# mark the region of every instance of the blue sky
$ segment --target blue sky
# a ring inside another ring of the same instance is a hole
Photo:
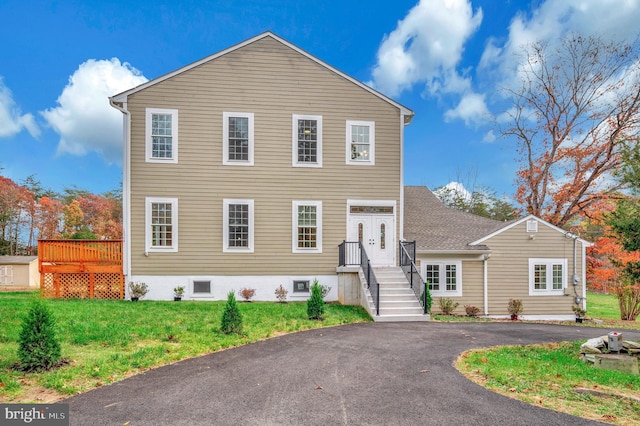
[[[517,158],[515,141],[500,138],[493,125],[501,121],[508,106],[498,89],[512,84],[517,62],[514,55],[522,45],[537,40],[555,41],[571,30],[629,40],[637,34],[640,17],[640,0],[534,0],[530,1],[450,0],[288,1],[284,0],[204,1],[41,1],[7,0],[0,3],[0,168],[0,174],[19,182],[31,174],[56,192],[73,186],[99,193],[117,188],[122,180],[121,157],[122,133],[120,113],[109,107],[107,97],[174,70],[268,30],[275,33],[331,65],[385,93],[417,113],[405,134],[405,184],[438,187],[454,181],[488,187],[508,196],[513,195]]]

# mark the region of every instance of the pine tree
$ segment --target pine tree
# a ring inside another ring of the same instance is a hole
[[[60,362],[61,358],[61,348],[55,336],[55,321],[50,311],[42,300],[36,300],[23,321],[22,328],[19,337],[19,341],[18,356],[20,360],[21,369],[28,372],[35,371],[40,371],[50,369]]]
[[[227,302],[226,303],[221,322],[221,331],[226,334],[234,333],[238,334],[242,334],[243,327],[242,324],[242,316],[237,305],[234,292],[230,291],[228,294]]]
[[[322,295],[322,286],[319,284],[317,278],[313,284],[311,288],[311,295],[307,302],[307,312],[309,319],[322,320],[322,315],[324,312],[324,301]]]

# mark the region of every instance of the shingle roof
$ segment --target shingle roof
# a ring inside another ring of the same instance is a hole
[[[470,246],[469,243],[480,239],[506,226],[513,221],[503,222],[486,218],[447,207],[434,195],[428,187],[422,186],[405,186],[404,191],[404,236],[407,241],[416,241],[417,250],[442,251],[469,251],[488,250],[489,248],[485,245]]]
[[[0,264],[9,265],[28,264],[37,259],[39,258],[36,256],[0,256]]]

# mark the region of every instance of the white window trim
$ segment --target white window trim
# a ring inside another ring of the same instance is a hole
[[[292,114],[292,167],[301,167],[322,168],[322,116],[318,115],[304,115]],[[313,163],[309,162],[298,162],[298,120],[317,120],[317,162]]]
[[[322,253],[322,201],[300,201],[294,200],[292,203],[292,253]],[[299,248],[297,244],[298,242],[298,206],[316,206],[316,233],[317,241],[316,248]]]
[[[252,166],[254,165],[254,113],[238,112],[223,112],[223,165]],[[229,160],[229,117],[235,117],[248,118],[248,160]]]
[[[254,253],[254,200],[248,199],[223,199],[223,252],[233,252]],[[228,208],[230,204],[245,204],[249,206],[249,247],[231,247],[228,245],[229,229],[228,223],[229,221],[229,212]]]
[[[146,162],[165,163],[178,163],[178,157],[178,110],[175,109],[146,108],[145,120],[146,118],[145,136]],[[153,149],[151,130],[152,132],[152,114],[170,114],[172,117],[172,158],[162,158],[152,157],[152,147]]]
[[[437,291],[431,290],[431,295],[435,297],[462,297],[462,263],[460,260],[434,259],[420,259],[421,266],[420,267],[422,276],[426,281],[426,265],[438,265],[440,270],[440,290]],[[452,291],[446,290],[446,265],[456,265],[456,290]]]
[[[564,295],[564,291],[567,287],[568,279],[568,272],[567,267],[568,263],[566,258],[529,258],[529,296],[553,296]],[[534,276],[534,265],[539,265],[543,264],[547,266],[547,285],[549,288],[542,290],[535,289]],[[553,278],[552,266],[560,264],[563,268],[562,285],[562,289],[552,289],[553,285],[552,276]]]
[[[346,164],[351,165],[363,165],[368,166],[375,165],[375,122],[371,121],[360,121],[346,120]],[[369,160],[355,160],[351,159],[352,127],[353,125],[360,126],[369,126]]]
[[[168,198],[146,197],[145,200],[145,252],[178,252],[178,198]],[[172,239],[173,243],[172,246],[152,246],[151,218],[152,204],[155,203],[168,203],[172,205]]]

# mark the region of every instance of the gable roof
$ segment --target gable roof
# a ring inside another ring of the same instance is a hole
[[[178,69],[123,92],[115,95],[109,98],[112,102],[125,102],[128,96],[187,71],[193,68],[215,59],[259,40],[269,37],[294,50],[332,72],[342,77],[399,109],[405,117],[405,125],[410,123],[415,113],[411,110],[354,78],[333,67],[300,48],[269,31],[265,32],[247,40]]]
[[[512,222],[503,222],[475,215],[448,207],[437,198],[427,186],[405,186],[404,191],[404,209],[405,213],[404,226],[404,236],[409,241],[416,240],[416,250],[420,252],[475,252],[489,251],[488,247],[476,241],[506,226]],[[472,245],[472,241],[477,243]]]
[[[575,238],[582,243],[587,246],[593,245],[593,244],[581,238],[576,235],[571,233],[548,222],[534,215],[531,214],[519,219],[510,222],[501,228],[477,240],[470,243],[471,245],[477,244],[481,244],[485,242],[491,238],[504,232],[526,221],[531,220],[535,220],[539,223],[565,235],[568,238]]]

